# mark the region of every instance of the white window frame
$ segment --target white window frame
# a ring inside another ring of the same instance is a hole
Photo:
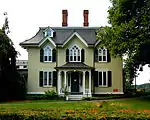
[[[105,48],[99,48],[98,51],[98,60],[99,62],[107,62],[107,49]],[[102,59],[101,61],[99,59],[99,58],[101,55]],[[103,58],[106,57],[106,60],[104,61]],[[104,53],[104,49],[105,51],[105,56]],[[101,50],[101,54],[100,52]]]
[[[81,62],[81,48],[78,47],[80,46],[74,45],[70,48],[69,49],[69,62],[76,62]],[[73,47],[77,46],[75,47],[77,47],[80,53],[79,52],[80,60],[78,60],[78,51],[76,57],[76,61],[74,59],[74,54],[75,50],[74,52]],[[71,60],[70,58],[72,55],[72,61]],[[71,49],[72,50],[72,54],[71,56]]]
[[[52,56],[52,48],[48,45],[44,47],[43,51],[44,49],[43,62],[52,62],[52,57],[54,57]],[[47,48],[49,48],[51,51],[49,56],[49,52],[46,51]],[[47,61],[45,60],[45,56],[47,57]],[[49,60],[49,57],[51,56],[51,60]],[[45,55],[45,54],[47,54]],[[47,53],[46,53],[47,52]]]
[[[52,87],[53,85],[53,71],[46,70],[42,71],[43,73],[43,87]],[[44,75],[45,71],[47,74],[47,85],[44,85],[44,83],[45,75],[44,77],[45,73]],[[49,72],[51,72],[51,85],[49,85]]]
[[[108,87],[108,71],[106,70],[100,70],[102,71],[98,71],[98,86],[101,87]],[[102,85],[100,85],[99,80],[99,76],[100,78],[99,73],[100,72],[102,72]],[[106,72],[106,85],[104,85],[104,79],[103,75],[104,77],[104,72]]]

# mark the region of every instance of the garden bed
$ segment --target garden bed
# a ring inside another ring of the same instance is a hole
[[[48,100],[36,101],[28,101],[20,103],[20,102],[0,104],[0,119],[9,120],[22,119],[27,120],[31,119],[40,120],[45,119],[43,120],[58,119],[139,119],[143,120],[146,119],[150,119],[150,104],[149,99],[131,99],[133,100],[110,101],[106,101],[92,102],[94,101],[88,102],[65,102],[61,101],[53,102],[49,102]]]

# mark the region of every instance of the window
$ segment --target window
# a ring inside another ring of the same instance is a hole
[[[44,35],[45,37],[50,36],[48,37],[53,37],[53,33],[54,31],[50,29],[48,29],[44,31]]]
[[[51,71],[43,71],[43,86],[52,86],[52,81],[53,75]]]
[[[69,61],[72,62],[81,62],[81,49],[77,46],[75,45],[69,49]]]
[[[52,62],[52,48],[51,50],[50,46],[46,46],[44,49],[44,62]]]
[[[107,75],[108,77],[107,73],[109,72],[105,71],[99,71],[98,74],[98,86],[102,86],[106,87],[108,83],[108,80],[107,77],[108,79]]]
[[[47,36],[51,36],[52,32],[51,34],[51,30],[48,29],[47,32]]]
[[[103,48],[104,49],[101,48],[99,49],[98,50],[98,61],[101,62],[107,62],[107,49]]]
[[[27,68],[26,64],[24,67],[23,65],[23,68]]]

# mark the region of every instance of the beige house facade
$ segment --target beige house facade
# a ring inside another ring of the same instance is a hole
[[[67,10],[62,10],[62,27],[40,27],[36,35],[29,39],[19,44],[24,48],[28,50],[28,84],[27,86],[28,90],[28,94],[44,94],[45,91],[50,90],[54,90],[61,96],[65,95],[63,92],[66,88],[70,97],[81,98],[87,96],[91,96],[95,94],[123,94],[123,79],[122,75],[123,63],[121,58],[114,58],[110,56],[109,51],[105,48],[100,48],[100,40],[96,40],[96,32],[100,27],[88,27],[88,10],[84,10],[83,14],[84,20],[83,27],[67,27],[67,18],[68,14]]]

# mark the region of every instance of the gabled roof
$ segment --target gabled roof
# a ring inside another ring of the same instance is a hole
[[[75,33],[78,33],[79,37],[80,35],[88,45],[93,45],[95,44],[97,40],[96,39],[96,30],[100,29],[98,28],[100,27],[50,27],[53,31],[55,31],[56,36],[55,34],[55,36],[51,38],[55,43],[55,44],[59,45],[63,45],[64,44],[66,40],[68,40],[71,35]],[[40,28],[36,35],[33,37],[29,39],[24,41],[25,42],[20,43],[21,46],[36,45],[38,46],[44,38],[43,31],[49,27],[41,27]]]
[[[88,45],[86,41],[76,32],[74,32],[63,44],[64,47],[74,36],[76,36],[82,41],[80,42],[84,42],[82,43],[85,44],[88,48]]]

